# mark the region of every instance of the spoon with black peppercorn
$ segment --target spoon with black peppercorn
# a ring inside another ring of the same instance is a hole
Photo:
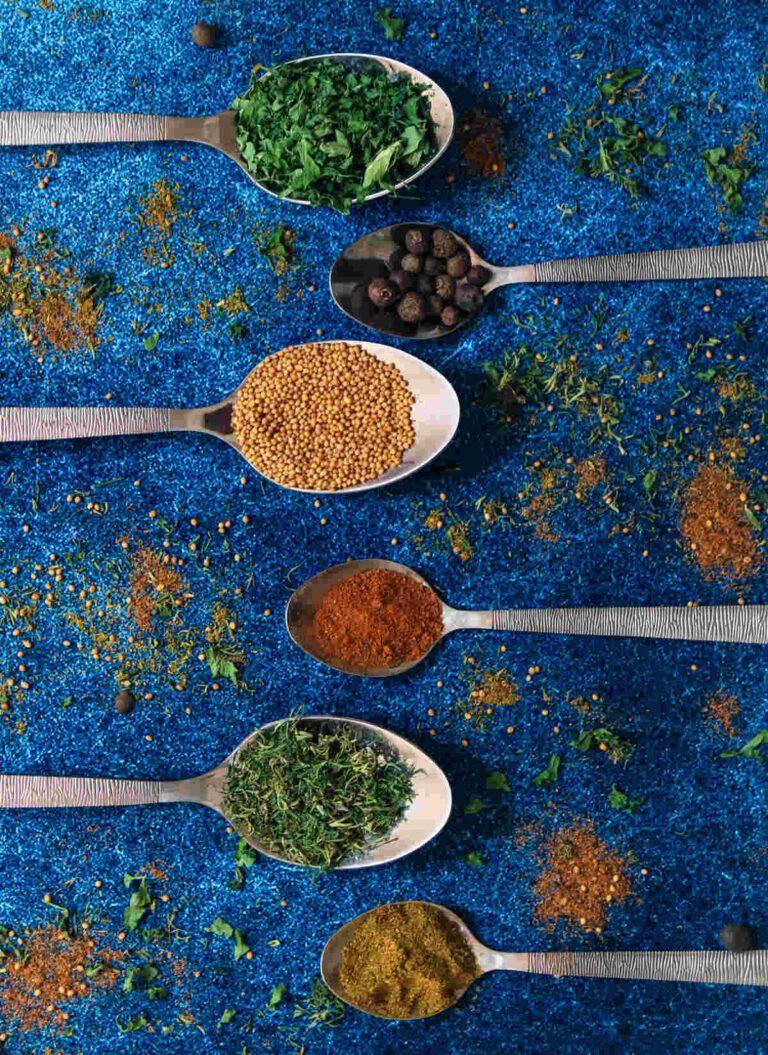
[[[488,263],[460,235],[434,224],[404,223],[387,226],[363,236],[340,253],[330,272],[330,291],[338,307],[357,322],[390,336],[425,339],[447,336],[477,316],[489,294],[504,285],[554,283],[587,283],[713,279],[768,276],[768,241],[558,260],[510,267],[497,267]]]
[[[79,776],[0,775],[0,809],[120,807],[177,803],[190,803],[211,807],[237,830],[238,824],[227,814],[227,785],[230,767],[259,734],[277,726],[271,721],[249,736],[219,765],[204,774],[187,779],[164,781],[83,777]],[[303,716],[296,721],[305,729],[315,731],[351,730],[358,739],[408,766],[411,772],[412,799],[385,840],[376,842],[362,854],[336,865],[338,870],[353,870],[381,865],[397,860],[419,849],[439,833],[450,816],[452,800],[450,784],[440,767],[420,748],[393,732],[363,720],[330,716]],[[237,832],[260,854],[288,864],[296,864],[291,859],[267,850],[244,829]]]
[[[314,494],[350,494],[390,485],[423,468],[450,443],[458,427],[461,412],[458,398],[450,382],[439,372],[418,358],[391,346],[366,341],[318,342],[313,345],[319,361],[323,349],[345,344],[361,350],[388,366],[394,366],[414,399],[409,411],[414,441],[403,453],[401,461],[372,478],[352,485],[332,489],[295,486],[275,478],[247,458],[233,423],[233,414],[239,395],[262,364],[257,365],[236,390],[219,403],[200,408],[117,407],[33,407],[11,406],[0,407],[0,443],[59,440],[174,432],[197,432],[218,438],[233,448],[267,479],[290,490]]]
[[[456,609],[439,599],[425,578],[405,565],[388,560],[363,559],[332,566],[309,579],[291,595],[286,610],[286,627],[293,642],[316,660],[344,673],[380,678],[403,674],[423,660],[440,640],[456,630],[486,630],[602,637],[632,637],[754,644],[768,644],[768,605],[737,605],[641,607],[599,607],[470,611]],[[354,577],[382,569],[410,577],[435,596],[441,605],[442,630],[417,658],[392,666],[356,667],[337,657],[318,635],[315,616],[329,590]]]
[[[0,111],[0,145],[9,147],[156,141],[180,141],[204,144],[224,154],[236,163],[261,190],[295,204],[309,205],[309,201],[280,195],[279,189],[260,182],[251,172],[239,149],[236,136],[236,116],[234,110],[229,109],[211,116],[199,117],[164,116],[151,114],[37,111]],[[413,182],[435,164],[449,146],[454,130],[454,113],[448,96],[433,80],[420,71],[394,59],[362,53],[332,53],[304,57],[294,60],[293,64],[333,60],[353,69],[364,69],[372,63],[384,67],[390,78],[407,77],[416,84],[425,86],[433,127],[433,150],[418,169],[396,183],[393,187],[368,194],[364,200],[369,201],[385,196]]]
[[[446,992],[444,1005],[428,1013],[409,1015],[403,1019],[425,1018],[441,1013],[457,1003],[473,982],[486,973],[499,970],[557,977],[583,977],[624,980],[684,982],[723,985],[768,986],[768,950],[732,952],[722,950],[602,951],[503,952],[490,948],[479,941],[459,916],[443,906],[428,902],[416,902],[437,911],[442,915],[445,926],[461,937],[476,959],[477,977],[467,982],[463,977],[450,994]],[[339,928],[326,943],[321,958],[321,973],[324,982],[334,995],[350,1006],[381,1018],[393,1017],[360,1005],[351,998],[342,981],[342,960],[345,950],[360,926],[374,909],[359,915]]]

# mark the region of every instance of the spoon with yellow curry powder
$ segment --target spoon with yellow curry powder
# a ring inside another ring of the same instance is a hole
[[[196,409],[129,407],[30,407],[8,406],[0,408],[0,443],[174,432],[199,432],[225,441],[272,483],[306,493],[353,493],[389,485],[421,469],[449,444],[457,430],[460,414],[458,397],[446,378],[425,362],[393,347],[371,342],[330,341],[290,346],[262,360],[235,391],[219,403]]]
[[[286,611],[286,625],[293,642],[318,661],[346,673],[372,677],[386,677],[404,673],[423,660],[440,639],[457,630],[486,630],[605,637],[637,637],[768,645],[768,605],[629,607],[599,607],[470,611],[456,609],[441,600],[423,577],[400,562],[366,558],[336,565],[310,578],[291,595]]]
[[[328,716],[301,716],[268,723],[245,739],[220,765],[202,775],[174,781],[0,774],[0,809],[120,807],[192,802],[215,810],[259,853],[285,863],[326,870],[367,868],[393,862],[421,848],[443,828],[451,812],[451,787],[439,766],[413,743],[383,728],[361,720]]]
[[[556,976],[760,986],[768,986],[768,950],[731,952],[721,950],[667,951],[501,952],[485,946],[472,933],[460,917],[443,906],[423,901],[407,901],[378,906],[343,925],[328,941],[321,956],[321,974],[326,985],[340,1000],[366,1013],[387,1019],[406,1020],[426,1018],[441,1013],[458,1002],[472,983],[487,972],[501,970]]]

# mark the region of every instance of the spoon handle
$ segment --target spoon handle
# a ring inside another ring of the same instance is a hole
[[[161,115],[38,111],[0,111],[0,146],[45,146],[63,144],[156,141],[173,138],[169,131],[170,118]]]
[[[27,808],[125,806],[157,803],[161,801],[161,792],[165,789],[161,783],[152,781],[25,775],[0,775],[0,808]]]
[[[755,241],[746,243],[727,244],[703,247],[631,253],[607,256],[575,258],[539,263],[534,266],[534,281],[542,283],[576,283],[587,282],[689,280],[698,279],[721,279],[741,277],[762,277],[768,275],[768,241]]]
[[[171,410],[167,408],[121,407],[0,407],[0,442],[10,442],[84,438],[115,435],[123,435],[171,431],[174,427]]]
[[[718,605],[695,607],[630,607],[526,609],[501,610],[483,614],[487,617],[481,626],[492,629],[526,633],[628,637],[729,642],[745,644],[768,644],[768,605]]]
[[[554,952],[529,954],[529,972],[561,977],[568,976],[611,978],[611,979],[665,981],[764,986],[768,985],[768,950],[748,951],[737,953],[720,950],[704,951],[668,951]]]

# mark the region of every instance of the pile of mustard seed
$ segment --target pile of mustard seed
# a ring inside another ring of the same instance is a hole
[[[233,427],[244,456],[264,475],[285,486],[311,489],[336,490],[371,480],[401,463],[404,454],[415,442],[410,410],[414,401],[405,379],[394,365],[384,363],[359,346],[335,341],[287,347],[262,361],[248,377],[238,393],[233,412]]]

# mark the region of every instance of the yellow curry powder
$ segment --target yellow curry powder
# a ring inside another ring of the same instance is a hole
[[[475,957],[461,930],[433,906],[419,902],[401,902],[381,906],[368,913],[342,952],[340,980],[350,1000],[359,1007],[371,1013],[393,1018],[408,1018],[435,1014],[447,1008],[480,973]]]

